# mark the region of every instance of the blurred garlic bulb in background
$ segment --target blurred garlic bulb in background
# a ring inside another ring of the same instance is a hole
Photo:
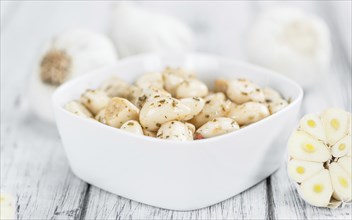
[[[84,74],[96,68],[113,63],[118,59],[114,46],[110,39],[103,35],[102,34],[83,29],[77,29],[73,30],[70,30],[55,36],[47,42],[39,55],[38,62],[35,67],[35,71],[32,75],[29,88],[29,96],[30,106],[39,117],[50,122],[54,122],[53,112],[51,105],[51,96],[57,87],[67,81],[79,75]]]
[[[3,220],[8,220],[17,219],[16,216],[16,209],[17,207],[15,199],[12,195],[4,193],[5,192],[0,192],[0,219]]]
[[[194,48],[194,37],[190,28],[175,18],[167,15],[158,14],[152,11],[136,6],[129,2],[119,2],[114,4],[111,26],[111,36],[116,46],[120,56],[124,57],[145,52],[161,52],[165,51],[172,52],[180,52],[189,51]]]
[[[253,25],[249,31],[246,46],[248,57],[250,61],[287,75],[305,87],[313,84],[329,68],[329,63],[331,55],[331,46],[329,30],[325,22],[317,16],[305,13],[297,9],[291,8],[275,8],[262,12],[255,20]]]

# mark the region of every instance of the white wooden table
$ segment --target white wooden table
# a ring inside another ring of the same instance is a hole
[[[1,190],[12,193],[16,197],[17,219],[351,219],[351,207],[334,210],[312,207],[300,199],[294,186],[288,179],[284,162],[279,170],[270,177],[242,193],[218,204],[207,208],[186,212],[163,210],[123,198],[104,191],[88,184],[74,176],[70,170],[62,148],[60,138],[55,126],[41,121],[27,109],[26,93],[28,78],[33,66],[34,57],[43,40],[68,27],[81,25],[106,32],[110,2],[76,2],[72,3],[50,2],[17,2],[2,4],[1,27]],[[262,8],[269,7],[278,2],[224,2],[220,3],[208,2],[142,2],[145,7],[182,17],[197,32],[198,48],[202,51],[217,53],[239,59],[244,59],[241,43],[242,35],[253,15]],[[351,1],[336,3],[325,1],[315,2],[290,2],[284,4],[295,5],[320,15],[326,19],[331,29],[334,54],[330,71],[328,77],[307,93],[303,104],[302,113],[318,111],[328,106],[335,106],[351,111],[351,34]]]

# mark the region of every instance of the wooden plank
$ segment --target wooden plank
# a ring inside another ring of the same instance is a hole
[[[84,219],[262,219],[269,216],[266,199],[266,181],[263,181],[250,189],[236,196],[226,200],[218,204],[202,209],[191,211],[175,211],[157,208],[114,195],[91,185],[89,192],[89,197],[85,213],[82,217]]]
[[[74,219],[81,214],[81,209],[87,186],[84,182],[73,176],[69,169],[56,129],[40,122],[35,118],[32,117],[1,124],[1,164],[1,189],[13,195],[16,199],[17,215],[19,219]]]

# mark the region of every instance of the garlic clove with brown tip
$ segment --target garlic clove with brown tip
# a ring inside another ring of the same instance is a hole
[[[44,46],[38,57],[38,60],[30,81],[29,92],[30,106],[39,117],[52,123],[54,120],[51,104],[51,97],[56,87],[73,78],[86,73],[97,68],[116,62],[118,57],[113,44],[107,37],[99,33],[84,29],[72,29],[57,35],[48,41]]]

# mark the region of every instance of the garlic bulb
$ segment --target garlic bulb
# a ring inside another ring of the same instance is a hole
[[[51,96],[57,87],[67,81],[82,74],[84,74],[96,68],[113,63],[118,59],[114,46],[111,41],[106,37],[104,35],[87,30],[81,29],[76,29],[67,31],[56,36],[46,43],[39,56],[37,64],[31,78],[29,92],[29,97],[32,108],[39,117],[45,120],[53,122],[54,120],[51,104]]]
[[[301,119],[298,129],[292,134],[288,142],[288,150],[290,158],[288,164],[288,173],[291,179],[298,183],[298,190],[302,198],[310,204],[315,206],[335,208],[345,202],[350,202],[352,197],[351,158],[351,134],[349,128],[351,124],[350,118],[351,114],[339,109],[329,109],[320,114],[308,114]]]
[[[112,16],[111,35],[119,54],[123,57],[145,52],[180,52],[189,51],[194,48],[194,39],[193,34],[190,28],[178,20],[168,15],[159,14],[137,6],[129,2],[120,2],[115,5]]]
[[[331,45],[330,41],[329,30],[325,22],[317,16],[305,13],[297,9],[289,8],[275,8],[261,13],[256,19],[248,34],[246,42],[246,48],[249,60],[255,63],[272,69],[280,73],[286,74],[293,79],[297,81],[304,86],[312,85],[316,80],[320,78],[322,73],[326,71],[328,67],[331,54]]]
[[[0,219],[3,220],[9,220],[16,219],[16,215],[15,217],[16,211],[16,204],[15,200],[11,195],[0,192]]]

